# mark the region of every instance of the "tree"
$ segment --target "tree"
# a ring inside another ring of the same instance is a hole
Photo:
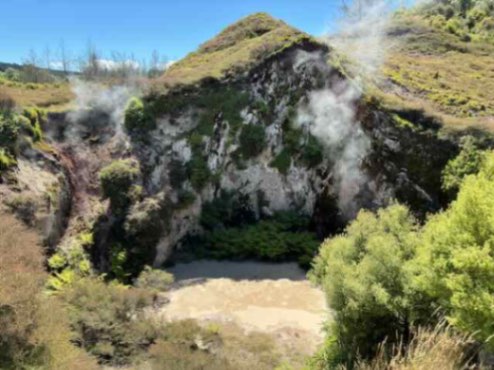
[[[420,321],[429,315],[422,315],[416,298],[410,291],[410,273],[407,268],[407,263],[414,257],[418,227],[406,207],[399,205],[393,205],[374,214],[368,211],[361,211],[354,222],[349,225],[343,234],[327,240],[322,244],[319,255],[315,260],[310,276],[324,288],[329,305],[335,312],[334,324],[331,329],[334,340],[330,346],[329,355],[332,361],[350,366],[355,362],[357,355],[367,358],[374,355],[378,344],[386,338],[391,342],[403,339],[408,340],[411,322]]]
[[[494,262],[494,153],[490,152],[487,156],[479,174],[466,177],[461,186],[457,199],[448,210],[435,216],[425,225],[416,260],[416,275],[414,279],[417,289],[433,298],[446,314],[450,323],[463,331],[475,334],[476,338],[482,341],[487,340],[494,332]],[[490,349],[494,347],[490,342]]]

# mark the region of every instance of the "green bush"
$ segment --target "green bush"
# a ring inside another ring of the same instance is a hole
[[[278,170],[281,174],[286,175],[291,165],[291,157],[289,153],[286,149],[284,149],[276,156],[270,164],[270,166],[278,169]]]
[[[13,116],[8,115],[4,116],[5,115],[0,115],[0,148],[2,148],[9,152],[10,154],[14,154],[16,150],[19,127],[15,121]]]
[[[200,248],[205,257],[224,259],[242,260],[251,258],[269,261],[284,261],[297,260],[305,269],[312,259],[318,248],[319,242],[314,234],[307,231],[307,224],[304,218],[299,216],[286,216],[283,212],[270,219],[262,220],[257,223],[239,227],[231,227],[224,229],[217,229],[206,233],[199,242]]]
[[[206,157],[200,154],[193,153],[191,160],[186,164],[187,175],[190,180],[192,185],[196,191],[201,191],[209,181],[212,175],[207,163]]]
[[[142,288],[147,289],[158,292],[163,292],[169,290],[174,281],[173,275],[165,271],[156,269],[146,266],[139,276],[136,280],[134,284],[137,288]]]
[[[4,148],[0,148],[0,174],[4,171],[5,171],[16,165],[17,162],[15,158],[7,152]]]
[[[303,163],[308,167],[311,168],[315,167],[321,163],[323,159],[323,147],[316,138],[311,135],[309,135],[307,142],[302,149],[302,154],[301,158]]]
[[[417,225],[405,206],[395,205],[382,210],[375,215],[367,211],[361,211],[355,220],[350,224],[342,235],[329,239],[322,244],[319,255],[315,260],[310,276],[324,288],[329,305],[334,312],[334,323],[330,328],[331,338],[328,342],[328,360],[330,364],[342,363],[351,368],[360,355],[368,359],[376,353],[378,345],[385,339],[391,344],[407,337],[412,322],[418,323],[431,315],[429,311],[423,315],[415,306],[417,298],[410,291],[412,276],[406,265],[414,256],[417,240]]]
[[[155,128],[155,122],[152,118],[146,111],[144,103],[138,97],[134,97],[129,100],[125,112],[124,125],[127,131],[131,133],[144,133],[149,131]]]
[[[110,200],[112,209],[118,212],[127,207],[130,201],[129,191],[139,175],[139,169],[136,163],[131,160],[117,160],[102,169],[99,174],[99,178],[104,198],[109,198]]]
[[[200,222],[202,226],[208,230],[223,229],[226,227],[238,226],[252,223],[256,221],[256,216],[250,205],[250,199],[248,196],[236,195],[234,193],[222,190],[217,198],[211,201],[203,204],[201,211]]]
[[[461,183],[466,176],[477,173],[481,167],[485,157],[485,152],[480,150],[474,138],[470,136],[467,136],[462,139],[461,146],[462,150],[458,156],[448,162],[442,174],[442,186],[444,190],[451,191],[456,191],[460,188]]]
[[[123,245],[126,249],[126,254],[127,260],[125,264],[125,270],[132,275],[140,272],[144,265],[152,263],[155,257],[156,252],[155,247],[168,224],[169,216],[169,208],[165,201],[159,198],[150,197],[133,205],[130,209],[126,217],[123,227],[125,233],[125,237],[122,241]]]
[[[34,142],[40,141],[42,138],[42,131],[37,111],[35,110],[25,110],[22,115],[16,117],[17,123],[23,134],[27,135],[32,138]]]
[[[261,153],[265,149],[266,145],[266,136],[264,127],[257,125],[248,124],[250,125],[244,125],[240,134],[239,141],[240,139],[240,147],[239,149],[244,159],[247,159],[255,157]]]
[[[445,313],[450,324],[467,333],[472,333],[480,341],[487,341],[488,350],[494,349],[492,338],[494,331],[494,312],[492,308],[494,304],[494,221],[493,217],[494,211],[494,152],[489,152],[478,174],[467,176],[461,184],[457,199],[448,210],[431,218],[424,227],[423,236],[417,254],[415,283],[418,291],[432,298]]]

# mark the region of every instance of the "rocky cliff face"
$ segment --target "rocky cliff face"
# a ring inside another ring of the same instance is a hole
[[[128,154],[136,158],[141,166],[144,199],[132,206],[128,219],[150,211],[149,202],[156,201],[165,211],[156,213],[161,219],[155,237],[150,240],[156,247],[155,265],[163,263],[186,236],[202,232],[199,221],[203,205],[226,193],[243,202],[241,206],[251,210],[258,219],[268,217],[278,211],[293,210],[312,218],[314,226],[322,237],[337,230],[362,207],[376,208],[394,199],[407,203],[420,215],[439,208],[445,201],[440,189],[440,171],[456,151],[455,144],[437,137],[437,127],[427,126],[427,119],[412,120],[413,126],[398,126],[395,113],[385,111],[359,97],[349,102],[358,114],[351,123],[369,143],[357,159],[359,178],[348,177],[342,185],[335,162],[340,163],[350,136],[341,136],[338,145],[329,144],[311,128],[313,116],[304,122],[299,118],[315,92],[339,90],[342,83],[349,83],[341,73],[326,63],[328,49],[311,47],[292,48],[267,60],[246,74],[223,81],[207,81],[199,86],[175,89],[162,96],[145,98],[145,103],[157,112],[153,129],[145,131],[137,130],[128,133],[132,148]],[[329,124],[340,117],[325,117]],[[351,199],[341,200],[345,193],[350,194]],[[404,117],[413,113],[401,112]]]

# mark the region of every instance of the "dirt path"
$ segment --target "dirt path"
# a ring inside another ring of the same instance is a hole
[[[176,275],[177,287],[167,294],[171,302],[161,310],[160,315],[167,320],[177,320],[191,318],[204,322],[233,323],[248,331],[256,331],[272,334],[278,342],[282,342],[302,353],[311,354],[323,340],[322,326],[328,315],[323,292],[309,283],[305,278],[303,271],[298,268],[296,264],[268,264],[253,262],[238,263],[229,262],[198,261],[188,264],[181,264],[169,270]]]

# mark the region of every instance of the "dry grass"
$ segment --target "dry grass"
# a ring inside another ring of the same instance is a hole
[[[474,342],[470,336],[458,334],[444,324],[439,324],[433,330],[420,328],[415,332],[415,337],[406,349],[402,346],[397,347],[394,356],[389,360],[385,354],[384,350],[380,351],[376,359],[370,363],[363,363],[358,366],[358,370],[457,370],[474,369],[466,364],[465,354]]]
[[[44,270],[43,263],[44,259],[37,235],[34,231],[27,229],[11,215],[0,213],[0,369],[15,369],[33,367],[47,369],[95,369],[94,362],[84,353],[70,344],[72,337],[63,307],[53,298],[44,297],[42,293],[45,280],[47,276]]]
[[[0,80],[0,93],[9,95],[15,102],[18,106],[34,106],[43,108],[47,108],[51,110],[63,110],[68,106],[74,97],[69,83],[49,84],[27,84]]]
[[[227,28],[214,38],[201,46],[198,51],[192,53],[170,67],[166,72],[163,81],[168,85],[196,83],[205,78],[214,78],[219,79],[245,70],[260,62],[271,55],[275,54],[293,45],[306,41],[316,43],[310,36],[289,26],[283,22],[275,19],[264,13],[258,13],[247,17]]]

